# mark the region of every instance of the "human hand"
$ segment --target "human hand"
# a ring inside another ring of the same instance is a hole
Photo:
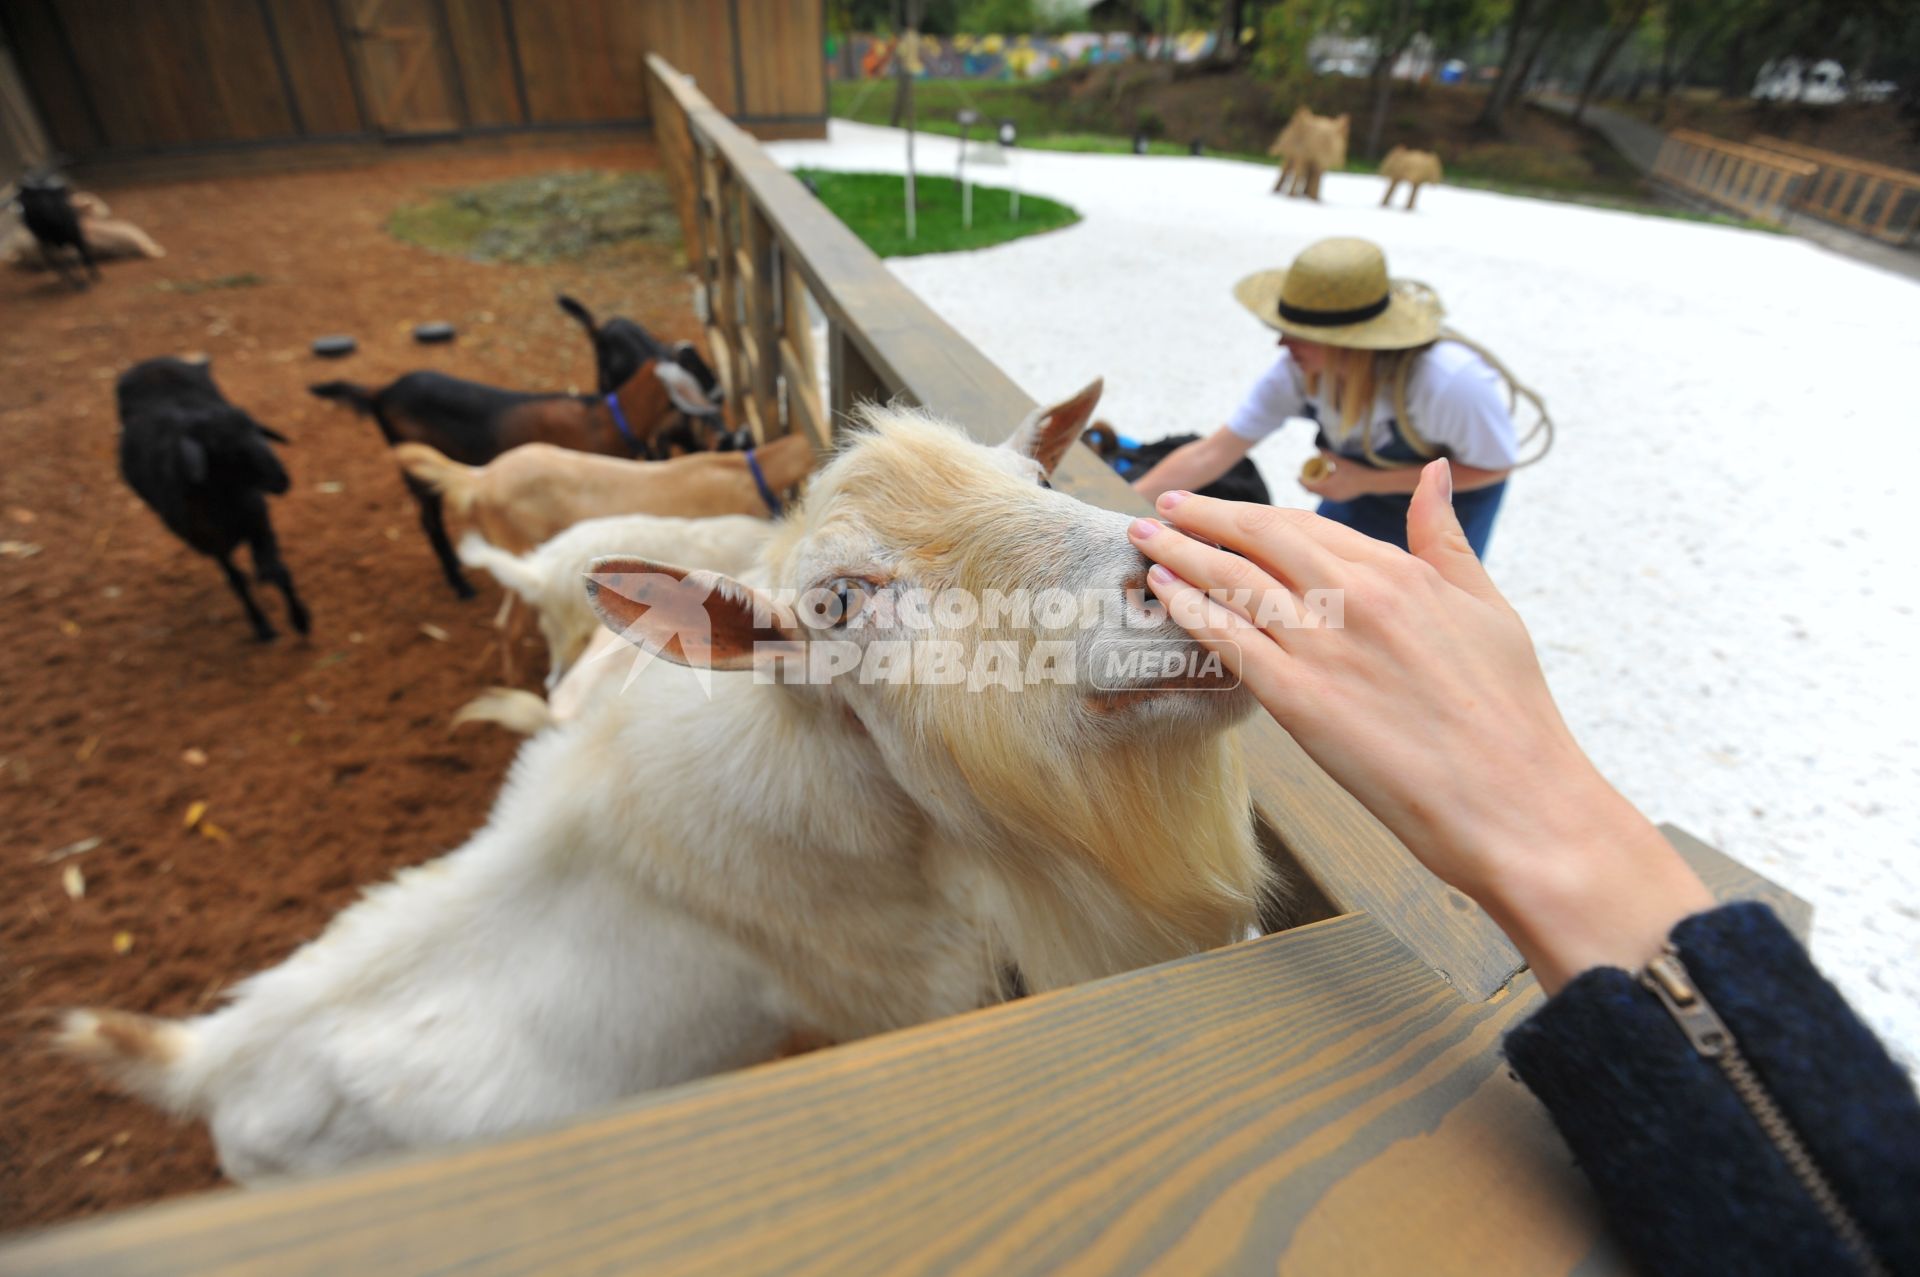
[[[1713,903],[1704,886],[1656,829],[1602,778],[1572,738],[1553,701],[1523,623],[1487,577],[1451,510],[1451,473],[1444,459],[1426,466],[1408,512],[1410,554],[1307,512],[1167,493],[1157,507],[1172,526],[1136,520],[1132,542],[1158,564],[1148,581],[1173,618],[1222,659],[1313,758],[1382,821],[1435,874],[1479,902],[1515,941],[1549,991],[1594,964],[1635,968],[1654,956],[1674,922]],[[1288,625],[1309,612],[1302,597],[1314,590],[1338,590],[1344,603],[1341,627]]]
[[[1338,454],[1322,449],[1318,455],[1326,464],[1325,472],[1318,478],[1310,480],[1303,476],[1298,482],[1307,491],[1328,501],[1345,502],[1374,491],[1370,481],[1374,473],[1370,468],[1342,457]]]

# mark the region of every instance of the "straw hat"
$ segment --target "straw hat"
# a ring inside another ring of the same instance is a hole
[[[1284,334],[1339,347],[1374,350],[1398,350],[1424,345],[1438,338],[1443,308],[1432,289],[1416,281],[1389,279],[1383,251],[1369,241],[1352,237],[1321,240],[1298,253],[1289,269],[1261,271],[1243,278],[1234,287],[1234,297],[1261,321]]]

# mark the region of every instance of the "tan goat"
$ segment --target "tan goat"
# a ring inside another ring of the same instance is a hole
[[[423,443],[400,443],[391,450],[404,472],[439,493],[447,509],[465,518],[491,546],[521,555],[585,519],[624,514],[646,514],[690,518],[735,514],[767,517],[775,512],[754,480],[753,465],[757,465],[768,493],[778,496],[798,484],[814,468],[815,454],[807,437],[796,432],[750,452],[696,453],[660,461],[625,460],[536,443],[513,447],[483,466],[462,465]]]

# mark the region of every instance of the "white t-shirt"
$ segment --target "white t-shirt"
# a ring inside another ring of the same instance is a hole
[[[1480,355],[1460,343],[1442,340],[1416,356],[1407,378],[1406,404],[1415,431],[1463,465],[1486,470],[1509,470],[1517,461],[1517,440],[1502,379]],[[1304,392],[1305,380],[1289,352],[1284,350],[1228,418],[1228,428],[1240,437],[1256,443],[1293,418],[1310,415],[1322,424],[1337,451],[1355,456],[1363,455],[1358,431],[1341,441],[1338,408]],[[1370,424],[1372,447],[1382,450],[1393,437],[1394,404],[1390,386],[1383,386],[1376,397]]]

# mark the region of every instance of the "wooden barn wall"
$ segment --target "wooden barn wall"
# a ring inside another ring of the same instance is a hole
[[[693,76],[702,93],[746,124],[825,127],[826,103],[823,0],[0,0],[0,19],[28,94],[56,148],[70,159],[85,159],[335,140],[649,124],[643,59],[653,51]],[[411,32],[412,43],[365,36],[397,29]]]

